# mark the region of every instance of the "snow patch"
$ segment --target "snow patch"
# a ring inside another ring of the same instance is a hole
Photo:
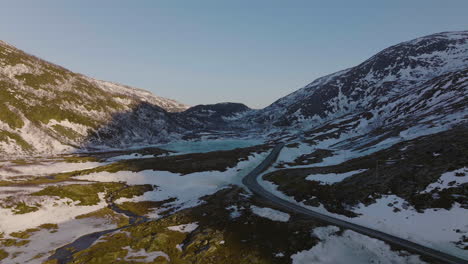
[[[426,187],[426,189],[421,193],[428,193],[435,189],[439,189],[440,190],[455,187],[457,187],[468,182],[468,167],[465,167],[460,169],[444,173],[441,176],[435,183],[432,183]]]
[[[238,207],[238,206],[233,205],[226,208],[229,212],[230,210],[230,218],[233,219],[240,217],[242,213]]]
[[[89,213],[103,208],[107,206],[106,202],[104,200],[104,193],[99,193],[100,201],[98,204],[89,206],[78,206],[79,201],[73,201],[67,198],[61,199],[45,196],[41,196],[41,201],[40,202],[41,206],[38,211],[22,214],[14,214],[10,209],[0,208],[0,233],[10,234],[10,233],[36,227],[43,224],[50,223],[60,224],[74,219],[76,216]]]
[[[306,180],[313,181],[317,181],[322,185],[327,185],[332,184],[343,181],[345,179],[353,175],[361,173],[367,170],[368,169],[359,169],[361,170],[357,170],[344,173],[336,174],[338,173],[320,174],[313,174],[306,177]]]
[[[193,223],[179,225],[175,226],[170,226],[166,228],[172,231],[176,231],[184,233],[190,233],[197,229],[198,228],[198,224],[197,222],[193,222]]]
[[[11,255],[8,257],[17,256],[13,259],[8,258],[1,261],[5,264],[12,263],[23,263],[28,264],[41,263],[49,257],[51,251],[57,248],[61,247],[82,236],[87,234],[110,229],[116,228],[117,226],[106,219],[94,218],[86,218],[84,219],[75,219],[58,224],[58,229],[51,230],[43,229],[34,233],[34,234],[27,239],[31,241],[27,244],[20,247],[5,247],[3,248]],[[41,254],[44,256],[37,258],[35,257]]]
[[[0,167],[0,179],[4,180],[10,178],[8,177],[25,176],[31,175],[38,176],[46,176],[51,174],[68,172],[89,169],[104,165],[103,163],[95,162],[70,163],[68,162],[45,161],[31,161],[35,164],[18,165],[10,162],[3,163]]]
[[[267,218],[273,221],[286,222],[288,222],[290,218],[290,215],[286,213],[270,208],[265,208],[259,207],[252,205],[250,208],[253,213],[261,217]]]
[[[171,261],[170,260],[169,256],[165,253],[161,251],[154,251],[148,252],[144,249],[137,250],[139,251],[134,250],[128,246],[121,248],[128,251],[127,256],[123,259],[126,261],[134,261],[136,260],[146,262],[151,262],[155,261],[156,258],[161,257],[165,258],[167,261]]]

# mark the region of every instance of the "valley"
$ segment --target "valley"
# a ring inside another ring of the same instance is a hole
[[[318,79],[262,109],[252,109],[238,103],[189,106],[136,88],[90,78],[37,58],[2,42],[0,48],[0,263],[30,263],[294,263],[367,263],[468,263],[468,31],[438,33],[391,46],[358,65]]]
[[[17,180],[1,187],[2,193],[14,194],[17,200],[4,199],[2,219],[9,220],[0,226],[9,226],[8,236],[1,239],[4,250],[9,257],[5,258],[6,263],[82,263],[98,263],[107,262],[138,263],[145,259],[144,263],[185,263],[202,257],[206,263],[239,261],[262,263],[288,263],[287,257],[298,251],[313,248],[314,238],[299,230],[309,229],[313,226],[323,226],[323,222],[305,218],[299,214],[288,212],[271,201],[252,196],[248,188],[242,188],[242,179],[267,158],[272,146],[260,146],[209,153],[181,154],[185,164],[193,164],[190,169],[177,166],[168,168],[171,172],[153,170],[159,168],[156,158],[138,157],[135,152],[129,155],[136,158],[117,161],[112,157],[99,161],[101,167],[90,161],[81,162],[83,167],[97,167],[65,173],[71,176],[58,182],[35,184]],[[380,250],[396,259],[409,260],[413,263],[424,263],[416,256],[391,250],[389,246],[383,246]],[[363,253],[376,260],[381,259],[364,244]],[[271,248],[250,247],[265,238]],[[185,224],[191,227],[186,231],[163,231],[175,226],[182,228]],[[146,251],[157,245],[161,248],[153,258]],[[177,153],[169,155],[165,153],[162,158],[173,159],[176,165],[179,158]],[[297,240],[296,244],[286,246],[284,238]],[[142,252],[142,258],[132,258],[133,251]],[[38,246],[45,237],[50,247]],[[269,228],[275,228],[274,239],[268,234]],[[31,218],[35,219],[30,228],[24,229]],[[267,254],[268,250],[278,250],[277,255]],[[68,230],[70,226],[81,226],[74,231]],[[269,209],[263,214],[256,208]],[[14,215],[8,214],[9,208],[13,209]],[[52,230],[42,229],[47,226],[53,226]],[[229,160],[219,159],[227,154]],[[53,162],[61,165],[66,160]],[[17,225],[8,224],[13,219]],[[235,257],[239,252],[248,252]],[[195,165],[201,161],[206,165]],[[118,162],[124,162],[122,169]],[[339,236],[330,232],[329,236]],[[20,165],[15,170],[20,172]]]

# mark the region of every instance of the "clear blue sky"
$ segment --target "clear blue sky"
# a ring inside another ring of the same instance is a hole
[[[15,0],[3,2],[0,11],[0,38],[30,53],[75,71],[100,79],[118,82],[150,90],[158,95],[175,99],[191,105],[229,101],[242,102],[254,108],[260,108],[322,76],[357,64],[384,48],[400,42],[436,32],[468,29],[468,0],[444,1],[440,0],[344,1],[330,1],[240,0],[142,1],[111,1]]]

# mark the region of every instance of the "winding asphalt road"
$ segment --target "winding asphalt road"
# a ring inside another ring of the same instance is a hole
[[[457,264],[468,264],[468,261],[421,245],[415,243],[395,236],[372,229],[329,216],[307,209],[301,206],[278,197],[264,189],[257,181],[258,176],[272,165],[276,160],[281,150],[284,146],[284,143],[280,143],[274,147],[274,148],[264,161],[251,171],[243,180],[243,184],[249,188],[253,193],[262,197],[289,211],[302,214],[327,223],[357,232],[386,242],[390,244],[395,245],[409,251],[420,255],[429,257],[436,260],[444,263]]]

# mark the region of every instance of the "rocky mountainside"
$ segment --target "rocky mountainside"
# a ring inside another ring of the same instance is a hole
[[[383,119],[382,114],[388,114],[387,110],[391,110],[408,113],[426,103],[447,98],[458,101],[465,91],[463,86],[465,71],[468,67],[468,31],[442,33],[426,36],[390,47],[377,54],[359,65],[318,79],[299,90],[285,97],[278,100],[268,107],[249,117],[254,121],[268,125],[288,127],[292,126],[301,127],[312,127],[351,113],[370,111],[375,118]],[[459,86],[456,92],[451,84],[451,78],[455,78]],[[421,94],[424,88],[435,84],[431,92]],[[444,80],[448,81],[446,86],[439,84]],[[405,107],[396,105],[404,103],[409,104]],[[445,105],[453,103],[444,101]],[[418,104],[413,100],[420,100]]]
[[[27,153],[52,153],[61,152],[103,141],[114,144],[116,140],[112,141],[105,141],[110,137],[122,136],[118,143],[125,143],[125,139],[129,137],[132,144],[145,138],[146,142],[154,142],[158,140],[167,139],[168,132],[178,132],[176,125],[169,121],[168,112],[178,112],[186,110],[188,106],[172,100],[156,96],[149,92],[128,86],[97,80],[78,74],[25,53],[4,42],[0,42],[0,153],[12,154]],[[108,125],[121,122],[117,130]],[[122,123],[129,124],[122,127]]]
[[[183,112],[172,114],[175,118],[184,120],[181,124],[188,128],[223,130],[232,129],[237,130],[238,126],[233,122],[242,118],[253,110],[243,104],[237,103],[217,103],[219,104],[205,105],[198,105],[190,108]]]

